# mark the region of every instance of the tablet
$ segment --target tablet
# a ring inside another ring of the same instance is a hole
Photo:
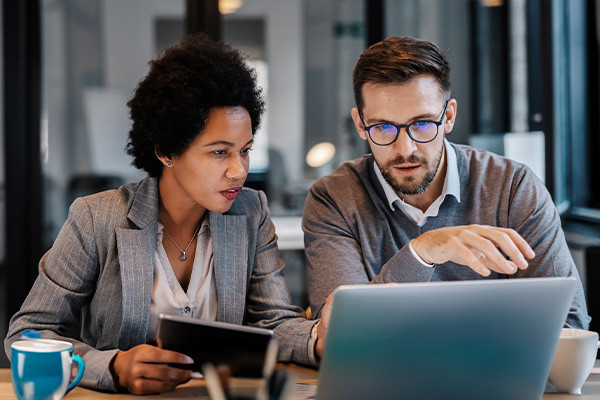
[[[157,335],[157,343],[159,347],[189,355],[194,361],[193,365],[180,364],[176,367],[201,372],[203,365],[209,363],[215,366],[224,364],[230,368],[231,376],[261,378],[270,376],[276,362],[277,350],[277,344],[272,330],[220,322],[200,320],[193,318],[160,314]]]

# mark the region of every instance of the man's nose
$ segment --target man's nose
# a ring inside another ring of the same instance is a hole
[[[398,136],[396,140],[393,144],[395,152],[401,155],[407,156],[413,153],[417,150],[417,143],[410,137],[408,133],[407,128],[402,128],[400,131]]]

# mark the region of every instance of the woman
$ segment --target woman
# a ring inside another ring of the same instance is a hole
[[[283,264],[279,259],[274,228],[269,216],[265,194],[242,187],[248,174],[249,154],[264,106],[253,72],[237,51],[202,34],[187,37],[150,63],[150,72],[139,84],[129,104],[133,123],[127,148],[135,166],[146,171],[149,176],[137,183],[78,199],[72,204],[68,217],[53,246],[40,262],[38,278],[19,312],[12,317],[4,348],[10,356],[10,345],[25,329],[37,330],[45,337],[67,339],[75,344],[75,351],[87,362],[82,385],[103,390],[125,389],[137,394],[169,391],[192,377],[190,371],[169,367],[166,363],[192,363],[188,356],[154,346],[158,314],[162,312],[273,329],[279,343],[279,360],[315,365],[315,321],[307,321],[301,310],[292,306],[282,273]]]

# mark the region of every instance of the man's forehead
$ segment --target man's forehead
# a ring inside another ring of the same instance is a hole
[[[386,120],[399,122],[398,117],[402,120],[418,117],[432,118],[440,113],[444,102],[447,100],[446,96],[442,93],[438,85],[423,85],[416,82],[398,84],[384,84],[378,83],[365,85],[363,93],[363,115],[368,119]]]
[[[376,95],[382,92],[394,91],[400,94],[404,93],[408,96],[414,96],[418,95],[423,96],[438,96],[441,98],[445,98],[445,93],[438,81],[432,75],[420,75],[403,82],[391,82],[387,83],[373,82],[368,82],[364,84],[362,90],[363,98],[369,96]]]

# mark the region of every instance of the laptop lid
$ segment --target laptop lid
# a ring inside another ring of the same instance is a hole
[[[541,399],[561,329],[565,323],[576,285],[575,278],[531,278],[515,279],[375,285],[345,286],[336,289],[328,330],[328,334],[320,370],[317,398],[321,400],[334,399],[399,398],[410,399],[513,399]]]

